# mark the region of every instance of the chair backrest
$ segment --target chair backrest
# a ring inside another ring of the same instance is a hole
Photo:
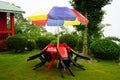
[[[62,44],[57,44],[58,53],[59,53],[62,58],[68,58],[68,53],[64,43]]]
[[[46,52],[52,53],[56,53],[57,52],[56,48],[54,44],[48,44],[47,47]]]

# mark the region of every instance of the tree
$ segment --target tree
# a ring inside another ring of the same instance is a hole
[[[15,14],[15,34],[19,34],[23,35],[27,37],[27,39],[31,39],[36,40],[41,34],[42,31],[43,33],[43,29],[41,29],[41,27],[37,25],[30,24],[30,22],[26,19],[24,18],[22,14]],[[44,31],[45,33],[45,30]]]
[[[86,56],[88,53],[88,36],[90,40],[93,36],[94,38],[97,37],[92,35],[97,34],[98,34],[100,29],[99,28],[98,26],[101,22],[104,14],[104,10],[103,12],[102,7],[104,7],[106,5],[110,4],[112,0],[70,0],[71,5],[77,10],[83,14],[88,18],[89,22],[90,23],[86,26],[85,24],[83,31],[82,31],[84,34],[83,48],[83,52]],[[81,27],[81,25],[78,26]]]

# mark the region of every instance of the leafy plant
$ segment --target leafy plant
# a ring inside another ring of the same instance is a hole
[[[118,45],[114,42],[108,39],[100,39],[96,41],[94,41],[90,46],[90,50],[91,48],[92,52],[96,58],[105,59],[118,59],[120,55],[120,50]]]
[[[120,42],[120,39],[119,38],[110,36],[111,37],[106,37],[106,38],[111,40]]]
[[[28,51],[32,51],[35,47],[36,45],[34,40],[28,40],[27,43],[27,49]]]
[[[75,48],[77,43],[77,39],[74,35],[70,34],[65,34],[61,36],[60,39],[60,43],[64,43],[68,44],[71,48]]]
[[[36,41],[36,45],[41,49],[42,49],[51,42],[51,39],[49,37],[45,36],[40,36]]]
[[[15,52],[20,52],[25,51],[25,48],[27,44],[27,40],[24,36],[20,35],[16,35],[14,36],[9,36],[6,41],[6,42],[8,45],[10,49],[15,49]]]

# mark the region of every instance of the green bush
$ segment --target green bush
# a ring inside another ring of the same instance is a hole
[[[27,50],[29,51],[33,51],[31,50],[35,49],[36,45],[34,40],[28,40],[27,43]]]
[[[60,39],[60,43],[65,43],[71,47],[71,48],[75,48],[77,43],[77,39],[74,35],[70,34],[65,34],[61,36]]]
[[[15,52],[20,52],[25,51],[25,48],[27,44],[27,40],[24,36],[20,35],[16,35],[14,36],[9,36],[6,41],[6,42],[8,45],[10,49],[15,49]]]
[[[57,44],[57,40],[55,39],[56,40],[52,40],[51,43],[53,44]]]
[[[118,44],[118,45],[120,49],[120,44]]]
[[[49,36],[46,37],[50,39],[50,41],[56,40],[56,37],[53,35]]]
[[[91,42],[90,48],[95,57],[101,59],[105,59],[109,60],[118,59],[120,54],[119,46],[114,42],[108,39],[100,39],[96,41],[95,40],[92,44]]]
[[[82,37],[78,37],[77,40],[78,38],[77,46],[76,44],[75,50],[81,53],[83,48],[83,41]]]
[[[51,39],[49,37],[45,36],[40,36],[36,41],[36,45],[41,49],[42,49],[46,46],[51,42]]]

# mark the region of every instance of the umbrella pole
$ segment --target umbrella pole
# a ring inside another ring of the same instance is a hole
[[[58,33],[57,38],[57,44],[59,44],[59,25],[57,28]]]

